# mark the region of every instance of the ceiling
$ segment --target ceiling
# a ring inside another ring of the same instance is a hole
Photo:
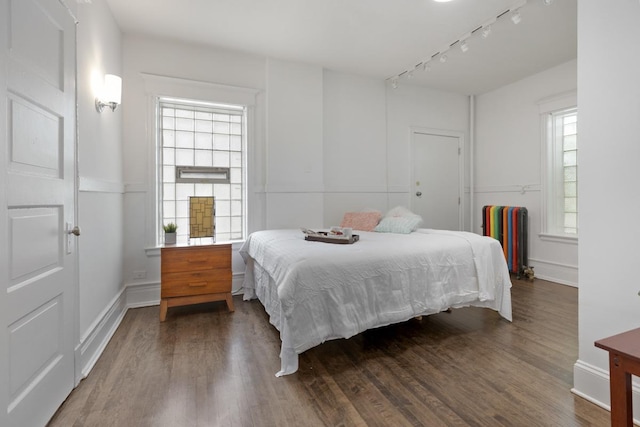
[[[389,80],[401,74],[397,84],[420,85],[465,94],[481,94],[575,58],[577,54],[577,0],[554,0],[547,6],[544,0],[456,0],[446,3],[427,0],[106,0],[123,32],[148,35],[190,43],[202,44],[261,56],[312,64],[329,69]],[[479,27],[484,26],[506,10],[513,10],[519,7],[522,20],[517,26],[510,20],[511,12],[499,17],[492,26],[488,38],[481,37],[482,29],[475,32],[467,39],[468,51],[463,53],[458,44],[450,45]],[[425,59],[447,49],[447,60],[444,64],[434,57],[430,71],[423,71],[420,66],[409,79],[408,73]]]

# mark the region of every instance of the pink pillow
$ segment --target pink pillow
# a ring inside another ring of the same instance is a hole
[[[368,231],[373,231],[378,224],[381,218],[381,212],[372,211],[370,212],[346,212],[339,227],[349,227],[355,230]]]

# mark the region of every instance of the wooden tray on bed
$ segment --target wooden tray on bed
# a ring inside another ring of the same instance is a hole
[[[305,234],[305,240],[310,241],[316,241],[328,243],[341,244],[353,244],[359,240],[359,235],[354,234],[348,239],[340,237],[334,237],[330,236],[325,232],[320,232],[314,235],[312,234]]]

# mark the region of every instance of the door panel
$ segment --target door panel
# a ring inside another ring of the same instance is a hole
[[[74,335],[76,320],[77,268],[73,240],[68,244],[65,224],[75,221],[75,22],[63,4],[56,0],[0,0],[2,20],[9,16],[8,28],[7,67],[5,100],[7,129],[6,133],[7,159],[2,171],[7,190],[2,215],[3,225],[9,234],[1,253],[7,253],[9,262],[3,280],[7,287],[3,291],[7,309],[3,317],[7,333],[8,353],[7,409],[9,426],[44,426],[58,407],[68,395],[74,385]]]
[[[444,135],[433,133],[412,132],[412,173],[413,179],[412,186],[411,205],[413,211],[422,216],[423,220],[421,227],[437,229],[461,230],[460,213],[460,138],[456,136]]]

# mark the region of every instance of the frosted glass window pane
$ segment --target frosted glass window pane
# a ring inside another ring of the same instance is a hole
[[[233,167],[241,167],[242,165],[242,153],[240,152],[231,152],[230,155],[230,166]]]
[[[577,124],[575,123],[571,123],[569,124],[565,124],[564,128],[563,135],[567,136],[568,135],[573,135],[577,133]]]
[[[179,183],[177,184],[176,185],[176,199],[179,200],[187,200],[190,196],[194,195],[194,184],[190,183]]]
[[[213,195],[213,184],[205,183],[196,183],[195,186],[195,196],[206,197],[214,196]]]
[[[242,222],[241,217],[231,217],[231,228],[232,232],[234,232],[241,231],[242,227]]]
[[[224,200],[228,200],[231,198],[230,189],[230,185],[228,184],[214,184],[214,196],[216,199],[216,203],[219,199],[220,201]]]
[[[163,213],[164,217],[171,216],[175,217],[175,213],[176,205],[175,201],[166,201],[166,199],[163,203]]]
[[[228,122],[220,122],[214,121],[213,124],[214,132],[217,133],[224,134],[228,134],[230,130],[230,126]]]
[[[195,117],[196,119],[207,120],[212,120],[213,116],[213,114],[209,112],[196,111],[195,113]]]
[[[573,213],[577,212],[577,198],[565,198],[565,212],[569,212]]]
[[[566,167],[564,170],[564,180],[567,181],[576,181],[577,179],[577,169],[576,165],[571,167]]]
[[[210,134],[197,132],[195,135],[195,148],[212,150],[212,135]]]
[[[231,168],[230,171],[230,183],[233,184],[241,184],[242,182],[242,170],[239,168]]]
[[[563,141],[564,145],[563,148],[565,151],[570,150],[576,150],[577,148],[577,136],[575,135],[571,135],[573,136],[568,136],[564,137]]]
[[[241,200],[242,198],[242,186],[237,184],[233,184],[232,186],[231,184],[231,199],[234,200]]]
[[[229,150],[229,135],[220,135],[216,134],[214,135],[213,136],[213,148],[219,150]]]
[[[163,117],[162,122],[162,128],[165,129],[175,129],[175,119],[172,117]]]
[[[164,130],[162,134],[162,145],[166,147],[171,147],[175,146],[175,131],[171,130]]]
[[[564,166],[576,166],[577,164],[577,151],[565,151],[564,154]]]
[[[575,182],[565,182],[564,185],[564,193],[565,197],[576,197],[577,195],[577,183]]]
[[[177,118],[175,123],[176,129],[176,130],[187,131],[194,131],[194,121],[190,119],[178,118]]]
[[[229,152],[227,151],[214,151],[213,154],[213,162],[212,166],[217,167],[229,167]]]
[[[577,213],[566,213],[564,217],[565,219],[564,225],[567,227],[573,228],[577,227]]]
[[[173,148],[163,148],[163,164],[166,165],[174,165],[175,163],[175,152]]]
[[[213,126],[211,121],[196,120],[195,130],[198,132],[204,132],[211,133],[213,129]]]
[[[194,166],[194,151],[185,149],[176,149],[176,165],[183,166]]]
[[[161,114],[159,118],[161,129],[161,157],[161,185],[163,217],[163,223],[167,222],[168,214],[178,225],[178,240],[185,242],[188,235],[188,201],[190,196],[215,196],[216,212],[220,217],[217,221],[216,239],[221,240],[240,239],[244,237],[242,228],[244,209],[243,164],[245,160],[243,150],[244,115],[225,114],[220,107],[211,106],[217,111],[194,111],[205,107],[165,107],[161,105]],[[235,184],[215,184],[175,183],[175,165],[188,166],[217,166],[230,168],[230,178]],[[160,229],[158,235],[163,235]]]
[[[175,182],[175,167],[173,166],[163,166],[162,170],[163,172],[163,181],[167,183],[171,183]]]
[[[193,148],[194,144],[194,133],[190,132],[178,131],[176,133],[176,146],[182,148]]]
[[[241,151],[242,149],[242,140],[241,136],[231,136],[230,144],[230,148],[229,149],[233,151]]]
[[[189,204],[188,199],[186,200],[178,200],[176,203],[176,218],[187,218],[189,215]]]
[[[176,117],[180,117],[193,119],[194,117],[194,111],[181,109],[177,108],[175,113]]]
[[[215,206],[216,210],[216,216],[230,216],[231,214],[231,202],[228,200],[216,200]]]
[[[242,202],[237,200],[233,200],[232,202],[231,200],[231,215],[234,216],[238,216],[242,215]]]
[[[220,232],[221,233],[230,233],[231,229],[231,224],[230,217],[224,217],[216,215],[216,231]]]
[[[219,233],[217,229],[216,230],[216,241],[221,242],[227,241],[231,240],[231,234],[229,233]],[[240,239],[242,237],[239,237],[236,239]]]
[[[163,196],[163,200],[175,200],[175,184],[163,184],[163,188],[162,190]]]
[[[195,153],[195,166],[211,166],[213,160],[211,151],[200,150],[196,150]]]
[[[179,234],[183,234],[188,233],[189,227],[188,219],[186,218],[176,218],[175,222],[178,227],[177,232]]]
[[[577,114],[573,114],[565,117],[565,123],[576,123],[577,121]]]

